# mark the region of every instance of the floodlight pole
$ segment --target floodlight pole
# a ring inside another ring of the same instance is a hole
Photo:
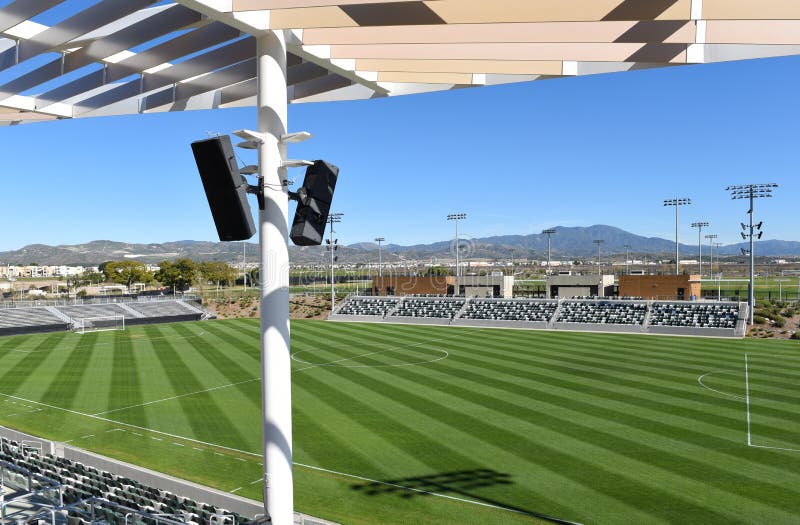
[[[330,235],[328,248],[330,252],[331,291],[331,312],[333,312],[335,307],[335,273],[334,268],[335,256],[335,252],[337,248],[337,239],[334,238],[335,233],[334,224],[341,221],[342,213],[330,213],[328,217],[328,221],[330,225]]]
[[[551,268],[551,235],[556,233],[556,229],[546,229],[542,231],[542,234],[546,234],[548,239],[548,248],[547,271],[547,275],[550,275],[552,271]]]
[[[625,244],[624,246],[626,250],[625,269],[625,274],[629,276],[629,252],[630,246],[629,244]]]
[[[761,223],[754,225],[754,198],[768,198],[772,197],[773,188],[777,188],[778,184],[772,183],[766,184],[751,184],[740,186],[727,186],[725,190],[731,192],[731,198],[735,200],[740,199],[749,199],[749,230],[747,225],[742,224],[742,229],[746,231],[740,234],[745,238],[749,237],[749,253],[750,259],[748,304],[749,308],[750,326],[754,321],[754,265],[755,261],[754,254],[754,236],[761,237]],[[755,232],[759,229],[759,233]]]
[[[691,204],[691,199],[685,198],[677,198],[671,199],[664,200],[664,206],[675,206],[675,242],[676,264],[676,275],[680,275],[679,260],[679,247],[678,224],[679,207],[682,205],[687,205]]]
[[[714,239],[718,238],[718,235],[714,234],[708,234],[704,237],[709,240],[710,262],[710,277],[713,278],[713,255]]]
[[[258,130],[264,137],[258,148],[259,176],[263,178],[263,195],[264,205],[259,214],[261,296],[260,301],[263,458],[264,478],[263,492],[265,513],[274,525],[291,525],[293,520],[292,427],[289,304],[288,207],[287,169],[282,165],[286,155],[286,146],[280,140],[287,132],[286,44],[283,31],[270,31],[257,37],[257,112]]]
[[[694,222],[690,226],[698,228],[698,242],[699,264],[699,273],[701,280],[702,278],[702,228],[710,226],[708,222]]]
[[[593,243],[597,245],[597,259],[598,271],[598,275],[602,275],[601,271],[600,260],[600,252],[601,244],[605,241],[600,239],[595,239],[597,240],[593,240]]]
[[[385,241],[385,237],[378,237],[374,239],[378,244],[379,258],[379,278],[382,278],[382,254],[381,243]]]
[[[460,276],[459,275],[459,255],[460,247],[458,229],[458,221],[461,220],[466,219],[466,213],[456,213],[447,215],[447,220],[455,220],[455,236],[456,244],[455,248],[456,254],[456,277]],[[458,283],[455,284],[458,286]]]

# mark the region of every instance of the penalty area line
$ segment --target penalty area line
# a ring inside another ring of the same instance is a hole
[[[297,462],[292,462],[295,466],[367,482],[374,483],[455,501],[518,514],[544,518],[567,525],[582,525],[579,523],[492,504],[448,495],[373,479],[357,475],[332,470]],[[56,410],[105,422],[128,427],[168,437],[248,456],[261,459],[261,455],[252,452],[203,441],[158,430],[131,424],[116,420],[44,403],[0,392],[0,396],[35,404]],[[161,438],[152,438],[161,442]],[[68,443],[75,440],[64,441]],[[140,435],[134,432],[130,433]]]
[[[345,473],[310,465],[294,462],[294,465],[300,467],[367,482],[400,489],[422,494],[438,497],[463,503],[471,504],[503,511],[524,515],[548,519],[548,520],[567,525],[581,525],[580,523],[544,515],[511,508],[470,499],[457,497],[435,492],[388,482],[376,480],[361,476]]]

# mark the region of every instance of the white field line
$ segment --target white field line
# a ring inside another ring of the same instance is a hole
[[[205,330],[196,334],[186,336],[178,335],[169,335],[151,338],[126,335],[127,341],[151,341],[162,340],[185,339],[200,337],[205,335]],[[35,347],[27,348],[22,348],[16,347],[7,349],[10,352],[30,353],[47,352],[51,352],[53,349],[42,349],[36,350]],[[92,347],[113,345],[117,344],[117,341],[110,341],[102,343],[80,344],[75,346],[70,350],[75,350]]]
[[[96,413],[91,415],[97,416],[140,407],[177,399],[191,396],[203,393],[224,389],[260,380],[260,377],[257,377],[242,381],[218,386],[192,392],[146,402],[113,409]]]
[[[732,398],[740,400],[745,400],[745,398],[741,396],[729,393],[719,390],[710,387],[703,383],[703,379],[708,376],[714,374],[732,374],[737,372],[729,371],[723,371],[712,371],[702,375],[698,377],[698,382],[702,387],[719,394]]]
[[[182,436],[162,431],[139,426],[119,421],[48,404],[0,392],[0,396],[35,404],[49,408],[97,420],[137,429],[176,439],[199,444],[256,458],[261,459],[262,455],[251,452]],[[532,515],[519,510],[472,500],[459,498],[434,492],[430,492],[419,489],[372,479],[361,476],[335,471],[293,461],[293,465],[349,478],[393,487],[442,498],[524,515]],[[582,524],[558,519],[562,523],[577,525]],[[151,438],[161,442],[161,438]],[[216,452],[215,455],[225,456]],[[64,443],[74,441],[70,440]],[[132,434],[140,435],[133,432]]]
[[[398,345],[380,350],[358,355],[323,363],[313,364],[309,366],[293,370],[294,373],[322,366],[329,366],[341,362],[368,356],[390,351],[397,350],[425,345],[436,342],[462,337],[465,335],[470,335],[484,331],[480,329],[472,331],[458,334],[451,336],[436,338],[411,344]],[[302,363],[310,363],[308,362],[295,357],[297,354],[311,350],[302,350],[291,355],[292,360]],[[443,350],[436,349],[438,352]]]
[[[755,448],[795,452],[800,453],[800,449],[760,445],[756,445],[752,443],[751,434],[751,422],[750,407],[749,386],[748,363],[748,354],[745,352],[745,368],[746,390],[747,422],[747,443],[749,447]],[[797,355],[792,355],[770,354],[769,357],[790,357],[797,358]]]
[[[327,473],[380,485],[407,490],[413,492],[476,505],[523,515],[544,517],[543,516],[519,510],[469,499],[457,497],[421,489],[383,481],[375,480],[361,476],[344,473],[319,467],[294,462],[293,464],[297,466]],[[578,523],[556,518],[548,517],[553,520],[566,524],[581,525]]]
[[[748,359],[748,355],[749,354],[745,353],[745,371],[746,393],[746,403],[747,425],[747,442],[748,446],[752,446],[751,431],[750,403],[749,388],[749,382]]]
[[[181,398],[228,388],[260,380],[260,376],[235,383],[231,383],[201,390],[146,402],[94,413],[93,416],[98,416],[173,400]],[[342,359],[326,363],[314,364],[310,366],[294,370],[293,372],[297,372],[321,366],[327,366],[344,361],[388,351],[419,346],[430,343],[462,336],[465,334],[456,334],[458,335],[433,339],[408,345],[400,345],[369,353]],[[437,351],[444,352],[444,355],[434,360],[416,363],[392,365],[384,365],[387,366],[409,366],[419,364],[425,364],[438,361],[449,357],[449,353],[445,350],[435,349]],[[293,353],[291,358],[302,363],[308,363],[308,362],[295,358]],[[470,331],[469,334],[480,332],[483,330]],[[374,367],[374,365],[364,365],[367,366]]]

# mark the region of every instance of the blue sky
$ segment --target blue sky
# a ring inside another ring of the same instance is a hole
[[[324,158],[341,169],[333,209],[346,214],[338,229],[340,242],[351,243],[383,236],[391,243],[408,244],[444,240],[453,236],[453,224],[444,217],[455,211],[469,214],[460,229],[465,237],[537,233],[544,227],[608,224],[642,235],[674,238],[674,209],[661,206],[665,198],[690,197],[694,204],[681,209],[681,242],[694,243],[693,221],[706,220],[724,243],[736,242],[747,205],[741,201],[731,201],[723,187],[731,184],[777,182],[775,198],[756,203],[757,220],[764,220],[765,238],[800,241],[797,225],[799,106],[800,57],[784,58],[582,77],[367,101],[289,106],[290,129],[311,131],[314,139],[291,147],[291,158]],[[105,239],[133,242],[159,242],[184,239],[217,240],[189,144],[211,132],[225,133],[255,126],[255,109],[243,109],[72,120],[0,128],[3,150],[0,195],[0,250],[16,249],[30,243],[69,244]],[[292,177],[302,180],[302,170],[293,170]],[[254,157],[241,153],[246,163]]]

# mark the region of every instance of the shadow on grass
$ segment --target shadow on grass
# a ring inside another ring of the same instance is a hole
[[[571,525],[575,523],[525,509],[513,506],[473,493],[474,490],[493,486],[514,484],[510,474],[499,472],[489,469],[473,469],[420,476],[392,479],[363,483],[352,485],[352,489],[370,496],[390,494],[396,494],[403,498],[409,498],[436,495],[468,500],[489,506],[529,516],[556,523]]]

